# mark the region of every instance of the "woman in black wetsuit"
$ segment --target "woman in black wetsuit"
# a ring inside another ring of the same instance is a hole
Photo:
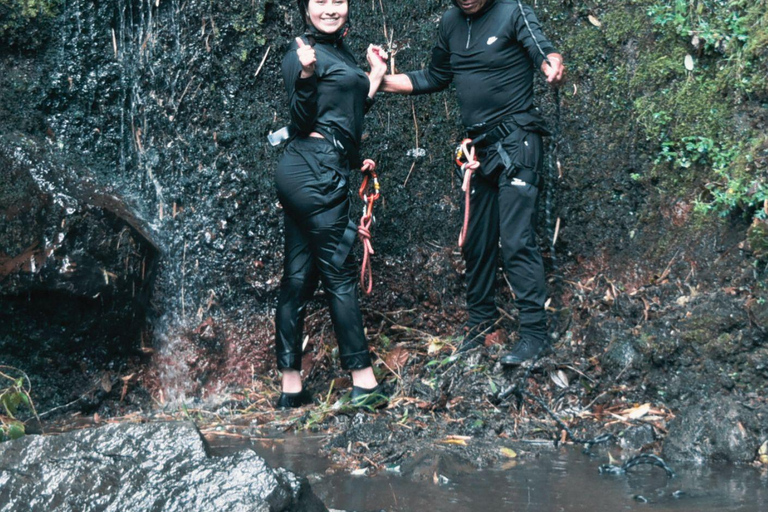
[[[278,368],[282,371],[282,391],[276,407],[297,407],[311,402],[311,397],[301,383],[302,336],[305,304],[313,295],[319,278],[329,299],[332,322],[339,346],[341,367],[351,371],[353,382],[352,403],[360,403],[369,397],[383,394],[373,373],[358,300],[357,265],[350,251],[356,231],[349,214],[348,179],[350,169],[360,167],[359,147],[362,134],[363,115],[369,107],[386,71],[386,55],[379,47],[368,47],[367,59],[372,71],[367,74],[361,70],[343,40],[348,30],[348,0],[298,0],[300,11],[308,29],[304,36],[296,39],[283,59],[282,70],[289,98],[292,130],[296,135],[289,143],[278,165],[275,180],[279,199],[284,209],[285,233],[285,259],[276,318],[276,351]]]

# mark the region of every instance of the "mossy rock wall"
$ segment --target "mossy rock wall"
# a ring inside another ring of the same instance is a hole
[[[45,142],[63,166],[89,168],[105,188],[125,198],[151,228],[163,252],[153,302],[158,359],[177,349],[179,363],[190,368],[201,354],[238,369],[231,379],[244,379],[251,369],[270,366],[268,354],[282,262],[281,213],[271,180],[280,151],[268,146],[265,135],[289,122],[279,63],[291,40],[302,30],[293,2],[181,0],[99,2],[70,0],[10,18],[2,23],[0,59],[0,135],[18,131]],[[733,11],[749,19],[748,38],[721,48],[694,45],[675,22],[658,22],[663,3],[652,0],[595,1],[538,0],[535,11],[568,65],[568,82],[557,94],[537,78],[538,101],[557,135],[550,140],[541,215],[541,242],[557,306],[563,280],[604,268],[633,285],[662,272],[671,255],[709,269],[711,252],[742,240],[758,203],[742,189],[725,225],[713,215],[695,214],[729,183],[721,174],[742,163],[744,187],[764,182],[767,89],[758,78],[767,67],[765,15],[734,2]],[[368,323],[375,319],[374,311],[413,310],[409,323],[443,335],[463,321],[461,259],[456,247],[462,196],[452,163],[452,151],[462,132],[454,95],[450,90],[425,97],[382,96],[367,120],[364,154],[378,160],[384,199],[377,205],[374,260],[376,292],[364,302]],[[389,43],[397,70],[417,69],[427,63],[440,15],[451,3],[447,0],[353,1],[350,43],[362,64],[367,43]],[[744,64],[737,78],[724,74],[737,56]],[[45,27],[45,37],[24,40],[23,33]],[[186,333],[189,351],[169,342],[180,338]],[[716,8],[703,2],[702,17]],[[689,54],[695,63],[692,71],[685,66]],[[2,1],[3,13],[16,2]],[[197,373],[195,389],[206,379]],[[714,268],[713,284],[722,269]],[[557,243],[550,247],[558,225]]]

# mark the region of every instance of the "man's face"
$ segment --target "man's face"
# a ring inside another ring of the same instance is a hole
[[[488,0],[457,0],[456,2],[458,6],[465,14],[470,15],[474,14],[480,11],[484,6]]]

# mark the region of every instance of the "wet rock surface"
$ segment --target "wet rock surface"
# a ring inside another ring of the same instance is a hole
[[[42,410],[79,400],[87,409],[87,394],[94,389],[93,380],[105,379],[103,388],[111,387],[118,371],[138,362],[142,331],[146,329],[147,314],[158,251],[146,229],[120,198],[97,189],[92,179],[82,170],[78,172],[59,164],[46,148],[23,136],[0,137],[0,166],[4,183],[0,193],[0,292],[0,349],[2,364],[24,369],[30,377]]]
[[[22,510],[46,512],[80,510],[125,510],[126,505],[137,511],[188,511],[192,510],[318,512],[327,510],[312,492],[306,479],[286,470],[269,468],[264,460],[250,450],[224,457],[209,457],[203,440],[194,424],[170,422],[154,424],[123,424],[79,431],[51,437],[32,436],[0,445],[0,511]]]
[[[712,400],[684,408],[670,424],[670,430],[664,441],[663,448],[663,456],[671,461],[691,461],[699,463],[710,461],[739,462],[751,462],[755,459],[760,442],[755,433],[762,432],[764,436],[768,409],[755,410],[730,398],[714,397]]]

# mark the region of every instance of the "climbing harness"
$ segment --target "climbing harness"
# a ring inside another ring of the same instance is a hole
[[[378,181],[378,177],[375,171],[376,165],[374,161],[370,159],[365,159],[361,168],[363,175],[363,179],[358,192],[359,197],[364,203],[363,212],[358,229],[358,235],[363,245],[363,259],[360,279],[361,287],[367,296],[372,292],[373,284],[370,256],[374,253],[372,242],[371,228],[374,221],[373,212],[374,202],[380,198],[380,186]],[[369,184],[372,179],[373,185],[373,193],[371,194],[369,188]],[[367,286],[366,283],[366,274],[367,276]]]
[[[472,140],[467,138],[463,140],[456,150],[455,157],[456,164],[460,167],[463,173],[463,178],[462,189],[465,193],[465,202],[464,219],[458,242],[459,247],[463,247],[466,238],[469,223],[470,209],[471,181],[474,171],[478,166],[476,163],[474,145],[470,150],[469,145],[472,144]]]

